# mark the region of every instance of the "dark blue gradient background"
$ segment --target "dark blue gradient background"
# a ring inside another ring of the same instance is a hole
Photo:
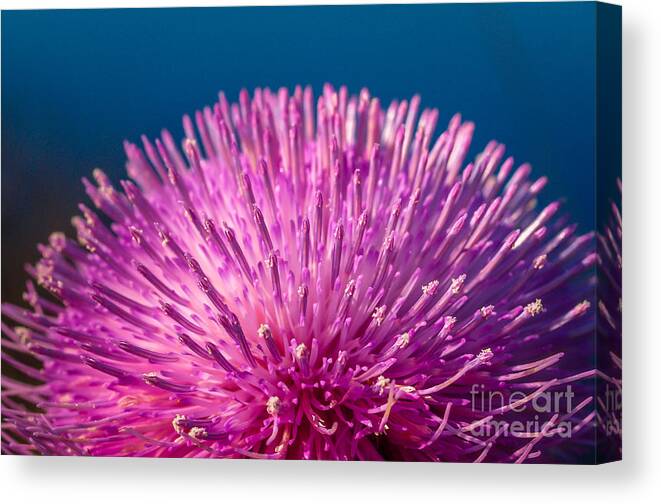
[[[123,138],[138,140],[142,132],[154,138],[164,126],[181,138],[180,116],[212,102],[221,88],[234,99],[241,87],[269,86],[273,88],[309,82],[318,91],[323,83],[346,84],[355,93],[364,85],[385,102],[421,93],[424,105],[440,107],[442,125],[457,111],[477,123],[475,151],[493,137],[505,143],[518,162],[531,161],[536,173],[550,176],[544,199],[561,198],[583,230],[592,229],[595,215],[594,161],[595,141],[595,5],[591,3],[515,4],[123,10],[19,11],[2,13],[2,299],[18,301],[24,282],[23,263],[37,259],[35,244],[46,240],[51,229],[71,231],[69,220],[85,196],[79,179],[99,166],[116,181],[124,176]]]

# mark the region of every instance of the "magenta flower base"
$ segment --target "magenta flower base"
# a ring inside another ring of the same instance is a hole
[[[234,103],[221,92],[217,102],[183,119],[183,134],[164,131],[159,138],[124,143],[128,178],[115,183],[98,168],[83,183],[89,199],[72,220],[74,232],[55,232],[39,249],[42,259],[27,268],[28,281],[23,304],[3,303],[2,451],[6,454],[448,462],[549,463],[595,463],[621,458],[621,220],[618,202],[613,202],[610,224],[577,227],[562,205],[562,191],[546,189],[547,175],[515,161],[497,140],[480,147],[472,141],[476,125],[456,114],[447,125],[439,124],[439,111],[418,97],[385,103],[368,91],[325,85],[316,97],[311,87],[243,90]],[[595,191],[616,186],[615,178],[592,182]]]

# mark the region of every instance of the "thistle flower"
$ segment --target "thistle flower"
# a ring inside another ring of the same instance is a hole
[[[442,135],[434,137],[439,111],[420,108],[420,98],[391,103],[386,109],[364,89],[356,97],[327,85],[315,103],[311,89],[241,91],[238,104],[230,104],[221,92],[218,103],[183,119],[185,138],[180,149],[168,131],[153,143],[143,136],[142,147],[125,142],[128,175],[118,190],[100,169],[83,182],[96,210],[80,205],[82,216],[72,218],[78,241],[56,232],[40,250],[43,258],[27,272],[49,295],[27,282],[28,310],[5,304],[4,358],[21,376],[3,379],[3,449],[6,453],[109,456],[294,458],[303,459],[519,462],[555,457],[593,418],[587,352],[591,346],[589,298],[593,289],[591,235],[575,236],[575,227],[558,218],[559,202],[536,211],[536,199],[547,179],[530,180],[531,167],[504,157],[505,147],[492,140],[469,164],[465,164],[475,126],[455,115]],[[573,385],[576,399],[567,411],[541,414],[531,406],[541,395]],[[478,404],[475,399],[486,389],[517,399],[498,406]],[[573,438],[567,441],[559,424],[570,421]],[[508,430],[516,421],[524,426],[516,432]],[[482,429],[497,420],[496,431]]]

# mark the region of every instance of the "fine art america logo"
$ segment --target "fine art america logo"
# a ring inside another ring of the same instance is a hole
[[[521,391],[505,392],[495,390],[486,390],[484,385],[474,384],[470,390],[472,411],[500,413],[509,411],[517,413],[532,409],[535,414],[525,421],[516,420],[512,421],[500,420],[496,416],[487,417],[487,421],[476,423],[470,431],[474,436],[510,436],[519,437],[531,433],[540,433],[546,437],[557,436],[567,438],[571,438],[574,426],[569,418],[575,410],[575,395],[570,384],[564,390],[546,391],[532,396]]]

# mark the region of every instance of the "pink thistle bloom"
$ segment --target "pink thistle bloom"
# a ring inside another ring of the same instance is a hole
[[[40,249],[43,258],[27,272],[50,295],[40,294],[30,281],[25,297],[30,309],[4,304],[3,315],[15,323],[3,326],[4,362],[25,378],[3,378],[3,452],[29,454],[170,457],[238,457],[303,459],[521,462],[529,460],[557,460],[562,450],[579,449],[579,432],[594,425],[590,362],[594,255],[592,234],[578,236],[559,214],[557,201],[538,211],[534,203],[547,178],[530,179],[531,167],[505,157],[505,147],[492,140],[472,162],[466,163],[475,125],[455,115],[441,136],[434,136],[439,114],[435,109],[420,110],[420,98],[391,103],[386,109],[364,89],[356,97],[327,85],[316,102],[310,89],[241,91],[238,104],[229,104],[222,92],[218,103],[183,119],[185,138],[180,147],[167,130],[154,143],[143,137],[141,147],[125,142],[128,175],[118,190],[100,169],[83,182],[96,211],[81,204],[82,216],[72,218],[78,242],[57,232]],[[572,386],[574,399],[565,410],[540,413],[532,407],[537,397]],[[506,401],[485,404],[483,391],[498,391]],[[571,422],[571,439],[562,435],[562,423]]]

